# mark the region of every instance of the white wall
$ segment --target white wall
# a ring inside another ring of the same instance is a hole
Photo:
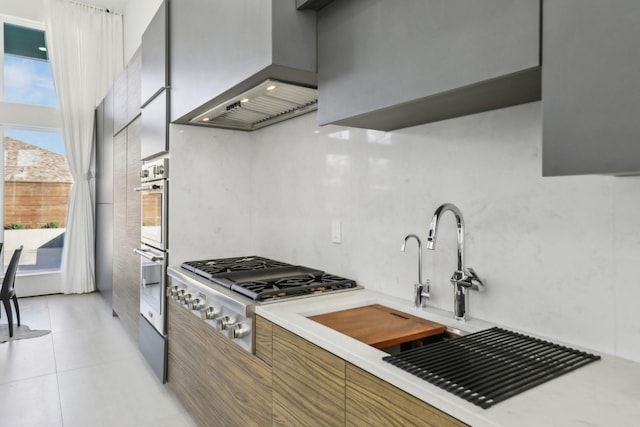
[[[2,0],[0,3],[0,14],[36,21],[44,23],[45,18],[44,11],[44,0]]]
[[[315,113],[250,133],[172,125],[171,142],[172,169],[170,207],[171,265],[190,259],[256,254],[323,269],[352,278],[366,287],[409,300],[417,274],[417,246],[411,241],[405,254],[399,251],[404,235],[416,232],[424,241],[431,216],[439,204],[451,201],[460,207],[466,220],[467,263],[487,282],[487,292],[470,296],[471,315],[532,333],[640,361],[640,324],[636,314],[640,293],[635,266],[640,256],[640,178],[593,176],[541,178],[541,103],[534,103],[386,133],[334,126],[318,127]],[[432,280],[433,306],[452,310],[452,288],[448,280],[455,266],[455,234],[453,217],[448,214],[441,224],[436,251],[424,251],[424,275]],[[330,243],[331,220],[342,220],[343,244]]]
[[[189,260],[225,257],[228,253],[237,254],[246,254],[251,251],[253,238],[250,228],[253,205],[252,191],[253,185],[252,162],[254,144],[250,133],[228,131],[214,132],[202,127],[176,126],[171,125],[170,130],[171,149],[169,191],[169,246],[170,250],[169,265]]]

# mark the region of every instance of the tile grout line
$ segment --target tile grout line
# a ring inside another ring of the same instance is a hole
[[[135,341],[121,326],[112,329],[110,324],[97,323],[102,327],[101,340],[90,339],[92,334],[87,332],[87,339],[71,339],[76,333],[68,327],[87,325],[95,319],[95,310],[102,307],[87,305],[81,311],[74,308],[84,301],[92,303],[93,299],[79,299],[44,296],[43,303],[35,312],[39,312],[38,317],[42,324],[48,320],[51,331],[49,336],[51,353],[47,352],[47,363],[53,363],[54,369],[44,376],[55,374],[56,386],[54,391],[53,378],[49,379],[46,397],[48,410],[47,425],[64,426],[76,425],[78,421],[96,420],[93,409],[88,411],[83,403],[87,396],[89,402],[98,402],[98,392],[106,390],[110,396],[114,390],[121,394],[121,389],[113,386],[123,387],[129,380],[134,387],[144,387],[145,392],[151,392],[166,403],[159,407],[155,400],[143,400],[143,405],[156,410],[142,414],[130,409],[128,401],[116,400],[125,416],[124,421],[132,425],[149,426],[167,420],[168,425],[182,420],[189,415],[174,395],[170,393],[157,383],[153,373],[140,354]],[[80,358],[91,365],[82,366],[67,363],[76,352],[94,344],[105,345],[114,350],[110,352],[108,358]],[[125,376],[117,375],[118,381],[108,386],[101,385],[97,390],[89,390],[84,385],[83,375],[100,371],[104,375],[105,371],[109,378],[115,372],[121,372],[125,366]],[[101,400],[96,410],[107,415],[107,408],[114,402]],[[67,396],[65,405],[62,404],[62,388]],[[76,395],[77,390],[83,390],[87,394]],[[58,395],[58,402],[54,401],[56,391]],[[74,371],[78,373],[67,376]]]
[[[62,408],[61,395],[58,367],[56,357],[56,346],[54,336],[53,324],[51,316],[51,312],[49,302],[49,296],[46,297],[47,307],[47,311],[49,318],[49,322],[51,329],[51,334],[53,353],[54,364],[56,377],[56,385],[58,392],[58,399],[60,414],[61,426],[64,427],[64,417]]]

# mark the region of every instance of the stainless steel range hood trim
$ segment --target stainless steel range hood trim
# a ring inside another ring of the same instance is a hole
[[[247,90],[233,96],[218,96],[179,121],[185,123],[196,125],[248,131],[255,130],[273,124],[313,111],[317,110],[317,91],[313,85],[309,85],[267,78]],[[272,91],[268,90],[270,86],[276,88]]]

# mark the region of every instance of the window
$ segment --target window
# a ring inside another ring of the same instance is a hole
[[[14,249],[20,245],[24,246],[18,272],[31,272],[56,271],[60,269],[69,197],[72,181],[66,159],[60,123],[41,123],[39,118],[52,114],[41,114],[44,110],[57,111],[58,104],[46,48],[45,33],[38,25],[25,25],[20,21],[0,16],[2,23],[2,97],[0,106],[7,114],[0,118],[0,130],[4,151],[3,171],[4,175],[3,198],[3,212],[4,235],[3,261],[6,268]]]
[[[70,189],[73,182],[66,160],[62,135],[58,133],[5,129],[4,134],[4,243],[4,262],[6,266],[14,249],[21,245],[25,246],[20,261],[19,271],[48,271],[60,269]]]
[[[48,59],[44,31],[11,24],[4,22],[4,101],[16,103],[57,107],[57,100],[54,87],[51,69]]]

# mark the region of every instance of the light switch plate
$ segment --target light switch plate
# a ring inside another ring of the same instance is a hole
[[[340,244],[341,242],[341,220],[337,219],[332,220],[331,229],[331,242],[333,243]]]

